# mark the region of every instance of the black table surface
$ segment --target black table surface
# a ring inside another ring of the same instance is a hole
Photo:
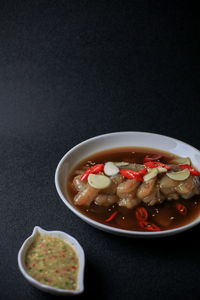
[[[70,1],[0,1],[0,202],[0,233],[1,237],[0,256],[0,299],[38,300],[55,298],[32,287],[22,276],[17,265],[17,254],[23,242],[31,233],[36,224],[48,230],[62,230],[77,238],[85,250],[86,259],[85,276],[85,291],[78,299],[139,299],[200,299],[200,258],[198,242],[200,226],[175,236],[158,239],[136,239],[116,236],[91,227],[71,212],[60,199],[54,186],[54,173],[59,160],[73,146],[86,139],[100,134],[119,131],[145,131],[167,135],[184,141],[200,149],[199,118],[200,109],[199,100],[199,59],[200,45],[199,22],[195,7],[182,1]]]

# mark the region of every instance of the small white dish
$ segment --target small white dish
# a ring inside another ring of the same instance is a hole
[[[31,284],[37,288],[45,292],[56,295],[61,295],[70,296],[79,294],[83,292],[84,290],[84,273],[85,261],[85,257],[83,249],[76,239],[64,232],[60,231],[47,231],[43,229],[38,226],[35,226],[32,235],[25,240],[19,251],[18,256],[18,265],[20,270],[23,275],[29,282]],[[56,288],[43,284],[36,280],[27,273],[25,266],[25,256],[28,249],[35,239],[37,235],[37,234],[46,235],[50,235],[57,238],[61,238],[62,239],[72,247],[75,251],[79,259],[79,271],[78,276],[77,289],[75,290],[60,289]]]
[[[68,202],[69,197],[67,189],[67,179],[72,169],[83,159],[95,153],[112,148],[127,147],[137,147],[152,148],[164,151],[183,157],[190,157],[192,163],[196,168],[200,170],[200,151],[192,146],[181,141],[173,138],[157,134],[145,132],[119,132],[115,133],[111,133],[94,137],[83,142],[74,147],[63,156],[58,165],[55,174],[55,183],[58,194],[66,206],[74,213],[84,221],[97,228],[114,234],[132,237],[161,237],[176,234],[186,230],[200,223],[200,216],[190,223],[184,226],[173,229],[163,231],[147,232],[141,232],[116,228],[106,225],[100,223],[91,219],[83,214],[69,201]]]

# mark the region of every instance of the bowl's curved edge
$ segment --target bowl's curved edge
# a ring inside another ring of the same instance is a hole
[[[123,132],[118,132],[108,133],[90,138],[78,144],[73,147],[66,153],[64,155],[59,162],[56,169],[55,174],[55,186],[58,194],[61,199],[68,208],[75,214],[84,221],[94,227],[107,232],[117,235],[125,236],[130,237],[147,238],[162,237],[173,235],[180,233],[193,227],[200,223],[200,216],[198,217],[192,222],[186,225],[173,229],[154,232],[141,232],[121,229],[105,225],[95,221],[89,218],[83,214],[78,211],[70,202],[66,200],[59,186],[58,177],[59,179],[59,171],[64,161],[68,155],[78,148],[87,143],[103,137],[108,137],[109,135],[128,134],[135,133],[133,134],[152,135],[157,136],[163,138],[169,139],[177,143],[177,141],[183,145],[187,145],[188,146],[195,151],[200,152],[199,150],[189,144],[177,139],[164,135],[153,133],[148,132],[130,131],[125,131]]]

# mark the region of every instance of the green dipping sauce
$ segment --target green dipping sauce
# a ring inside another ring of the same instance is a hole
[[[29,248],[26,254],[25,260],[25,264],[26,270],[28,274],[41,283],[57,288],[62,289],[66,289],[75,290],[77,287],[77,283],[79,264],[79,260],[77,255],[73,248],[62,239],[50,236],[42,235],[38,234],[36,238]]]

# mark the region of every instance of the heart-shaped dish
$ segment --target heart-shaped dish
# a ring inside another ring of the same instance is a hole
[[[83,249],[76,239],[64,232],[60,231],[47,231],[38,226],[35,226],[31,236],[26,239],[20,249],[18,255],[18,265],[20,270],[23,275],[29,282],[31,284],[37,288],[45,292],[56,295],[63,295],[68,296],[80,294],[84,291],[84,273],[85,261],[85,257]],[[73,248],[76,253],[78,257],[79,262],[79,266],[77,282],[77,287],[75,290],[67,289],[61,289],[49,286],[50,285],[43,284],[38,281],[29,275],[27,271],[26,272],[25,261],[26,253],[31,245],[35,240],[39,233],[42,236],[49,236],[61,239]]]

